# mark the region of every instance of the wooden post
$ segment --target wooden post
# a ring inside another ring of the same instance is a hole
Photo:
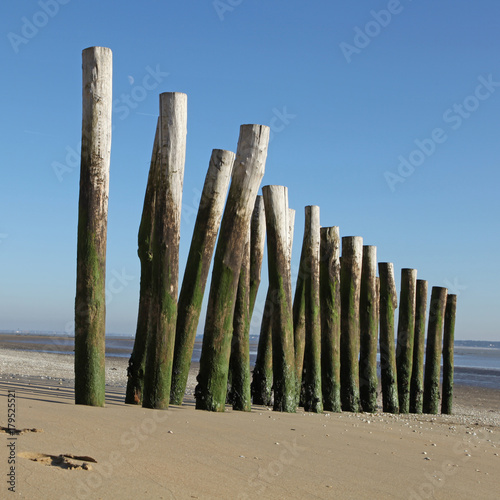
[[[256,360],[251,386],[252,397],[254,404],[259,404],[268,406],[272,404],[272,385],[273,381],[272,348],[272,316],[276,299],[276,294],[268,288],[262,320]],[[288,263],[291,270],[291,249],[293,242],[293,234],[295,215],[295,210],[289,208],[289,255]],[[264,230],[262,232],[262,244],[264,244],[265,228],[265,212],[258,218],[259,225],[264,224]],[[262,199],[262,203],[259,207],[259,210],[265,210],[263,197],[257,197]],[[262,246],[260,261],[262,262],[264,248]]]
[[[271,320],[272,304],[270,300],[270,292],[268,288],[262,320],[256,360],[252,376],[251,389],[253,404],[271,405],[272,390],[272,351]],[[251,286],[250,297],[252,312],[255,302],[255,298],[257,291],[255,283],[260,283],[261,270],[264,252],[266,227],[265,222],[265,210],[263,196],[257,196],[256,202],[252,216],[251,239]]]
[[[340,391],[340,329],[341,325],[340,310],[340,247],[339,226],[321,228],[320,269],[320,300],[322,341],[321,348],[321,358],[322,390],[324,411],[341,412]]]
[[[141,273],[139,307],[135,340],[127,371],[128,378],[126,391],[125,404],[142,404],[143,387],[147,345],[150,328],[151,289],[153,277],[152,260],[152,240],[153,234],[158,167],[159,137],[159,120],[158,120],[146,190],[138,236],[138,254],[141,265]]]
[[[265,213],[263,197],[259,195],[256,199],[251,221],[248,263],[244,263],[248,253],[246,248],[239,282],[233,322],[233,333],[228,382],[228,393],[226,402],[233,404],[234,410],[250,411],[251,405],[252,384],[250,380],[249,355],[249,345],[247,349],[240,344],[241,340],[245,342],[245,347],[249,340],[250,326],[257,294],[261,278],[261,270],[264,252],[265,240]],[[243,272],[249,270],[247,286],[249,290],[248,319],[247,327],[248,331],[239,335],[238,330],[241,326],[241,322],[238,318],[240,314],[240,307],[245,303],[241,300],[247,293],[244,287],[247,280]],[[233,384],[233,372],[240,372],[234,374],[236,380]],[[272,381],[272,364],[269,368]],[[268,398],[270,398],[271,385],[270,384]],[[248,353],[248,360],[246,354],[246,349]],[[244,396],[238,396],[235,392]],[[268,358],[271,359],[271,353]]]
[[[395,339],[394,322],[395,310],[397,307],[397,295],[394,274],[394,268],[392,263],[378,263],[379,271],[380,293],[379,305],[380,311],[380,347],[381,377],[383,404],[383,411],[390,413],[399,413],[399,408],[397,385],[397,374],[395,354]]]
[[[75,306],[75,403],[96,406],[104,406],[105,402],[105,287],[107,224],[111,138],[112,92],[112,51],[107,47],[89,47],[82,52],[83,83],[82,102],[82,134],[77,253],[77,280]]]
[[[440,382],[441,362],[442,340],[444,316],[447,298],[447,289],[442,287],[432,287],[427,334],[427,339],[424,382],[423,409],[423,413],[437,414],[439,410],[439,406],[440,392],[439,388]]]
[[[304,241],[306,248],[306,264],[309,271],[305,277],[305,324],[304,387],[304,410],[319,413],[323,412],[321,380],[321,335],[320,294],[319,260],[320,254],[320,211],[319,206],[305,206],[305,228]]]
[[[263,196],[259,195],[256,199],[251,221],[250,254],[250,317],[252,317],[258,290],[260,285],[261,277],[261,271],[264,253],[266,228],[265,219],[265,210]]]
[[[295,370],[296,392],[297,406],[301,403],[302,381],[302,377],[304,365],[305,337],[305,279],[308,273],[306,259],[306,239],[305,241],[306,228],[305,228],[299,264],[299,269],[296,284],[293,305],[293,320],[294,342],[294,354]]]
[[[272,402],[273,364],[272,363],[272,319],[275,302],[271,288],[269,287],[266,297],[259,338],[257,355],[252,378],[251,389],[252,399],[254,404],[270,406]]]
[[[217,149],[213,149],[211,156],[198,211],[178,302],[178,306],[170,398],[170,403],[178,405],[182,403],[186,387],[207,278],[209,271],[230,180],[235,157],[233,152]]]
[[[342,237],[341,291],[341,395],[342,411],[359,412],[359,364],[360,342],[360,308],[360,288],[362,264],[363,242],[362,236]]]
[[[413,269],[401,269],[401,281],[400,300],[398,325],[396,359],[398,388],[399,408],[399,412],[405,414],[409,413],[410,405],[410,384],[412,371],[415,319],[417,270]]]
[[[229,399],[233,406],[233,410],[246,411],[251,411],[250,370],[249,341],[250,319],[250,226],[247,232],[247,240],[244,247],[234,313],[233,322],[233,330],[229,370],[230,378],[230,395]]]
[[[416,288],[415,328],[414,335],[414,348],[412,372],[410,390],[410,412],[420,414],[422,413],[423,395],[424,369],[425,343],[426,309],[427,305],[428,285],[426,280],[417,279]]]
[[[292,293],[291,278],[291,265],[293,245],[294,237],[294,230],[296,210],[289,208],[288,211],[288,220],[289,224],[288,233],[288,268],[290,276],[290,294]]]
[[[360,384],[360,401],[363,411],[368,412],[377,412],[377,390],[378,386],[377,365],[378,330],[378,300],[376,274],[377,270],[377,265],[376,246],[371,246],[365,245],[363,248],[363,257],[361,283],[360,298],[360,355],[359,362]]]
[[[290,247],[290,230],[288,204],[288,189],[283,186],[264,186],[262,190],[264,198],[266,218],[269,283],[270,288],[276,299],[272,319],[272,351],[273,355],[274,411],[296,412],[294,359],[293,328],[290,265],[289,261]]]
[[[200,363],[200,371],[197,378],[198,384],[195,391],[196,401],[196,408],[212,411],[224,411],[227,389],[228,372],[233,324],[233,317],[244,247],[258,189],[264,173],[270,129],[266,126],[256,125],[241,125],[240,134],[230,190],[223,217],[214,261]]]
[[[454,336],[456,312],[457,300],[457,295],[449,294],[447,298],[445,313],[444,326],[443,351],[443,377],[441,413],[446,414],[452,414],[453,396],[454,362]]]
[[[177,311],[180,224],[187,130],[187,95],[182,93],[160,93],[160,116],[159,139],[160,157],[159,174],[153,242],[153,271],[154,275],[152,291],[151,321],[152,331],[148,345],[144,384],[143,407],[159,409],[168,408],[170,395],[173,354],[175,338]]]

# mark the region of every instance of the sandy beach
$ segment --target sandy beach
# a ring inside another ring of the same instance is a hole
[[[108,498],[201,499],[299,498],[408,499],[433,498],[439,499],[498,498],[498,476],[500,472],[500,391],[460,386],[455,387],[454,416],[331,413],[318,414],[279,414],[266,407],[254,406],[250,413],[235,412],[228,407],[225,413],[215,414],[194,409],[193,393],[197,367],[193,366],[183,406],[172,406],[167,411],[149,410],[123,404],[127,359],[107,357],[107,401],[104,409],[74,405],[72,356],[1,349],[0,354],[0,426],[7,427],[7,405],[15,392],[15,427],[22,432],[14,440],[4,432],[0,459],[2,476],[1,497],[8,498],[9,444],[15,443],[15,493],[19,498],[38,499]]]

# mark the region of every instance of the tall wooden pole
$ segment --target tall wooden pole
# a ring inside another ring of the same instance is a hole
[[[259,338],[257,355],[252,378],[251,389],[252,399],[254,404],[270,406],[272,402],[273,364],[272,363],[272,318],[275,305],[275,300],[273,292],[270,287],[268,287],[262,319]]]
[[[78,228],[77,259],[77,279],[75,307],[75,403],[96,406],[104,406],[105,400],[105,287],[107,224],[111,138],[112,92],[112,51],[107,47],[89,47],[82,52],[83,83],[82,102],[82,136]]]
[[[251,407],[251,396],[253,392],[253,379],[250,383],[249,358],[249,349],[241,345],[241,340],[249,344],[250,326],[257,294],[261,279],[261,269],[263,260],[265,241],[265,213],[263,197],[259,195],[256,199],[251,220],[248,263],[245,263],[246,249],[244,256],[238,289],[233,323],[234,327],[229,370],[227,403],[232,403],[235,410],[249,411]],[[248,283],[248,323],[243,322],[249,330],[245,333],[241,333],[241,339],[237,332],[238,328],[242,324],[239,318],[242,299],[247,293],[244,287],[247,280],[244,274],[249,268]],[[271,396],[271,382],[268,387],[268,396],[263,396],[261,404],[267,404]],[[270,381],[272,381],[272,364],[270,364],[268,371],[270,375]],[[256,361],[256,366],[260,366],[259,350]],[[233,372],[240,372],[234,374],[235,383],[233,383]],[[264,392],[268,385],[264,383]],[[236,391],[243,396],[235,395]],[[271,352],[267,358],[271,360]],[[269,333],[269,347],[271,342]],[[248,360],[245,352],[248,351]],[[254,377],[257,374],[254,368]],[[261,357],[266,355],[262,352]],[[265,377],[267,372],[263,372]]]
[[[377,365],[378,331],[378,299],[376,275],[377,269],[377,264],[376,247],[365,245],[363,248],[363,256],[360,297],[360,357],[359,362],[360,384],[360,401],[363,411],[368,412],[377,412],[377,390],[378,386]]]
[[[414,339],[416,296],[416,288],[417,270],[413,269],[401,269],[401,283],[400,298],[399,315],[397,335],[397,344],[396,357],[398,388],[399,408],[400,413],[408,413],[410,409],[410,384],[412,371]]]
[[[264,198],[266,217],[269,285],[276,299],[274,306],[273,316],[272,339],[274,395],[274,411],[292,412],[296,411],[294,357],[292,306],[290,266],[289,262],[290,244],[290,230],[288,204],[288,189],[283,186],[264,186],[262,190]]]
[[[445,313],[443,347],[443,377],[441,413],[446,414],[452,414],[453,398],[454,361],[454,336],[456,312],[457,300],[457,295],[449,294],[447,298]]]
[[[319,267],[320,249],[320,208],[316,206],[306,206],[305,211],[306,228],[304,238],[306,245],[306,260],[309,271],[305,278],[305,341],[304,372],[305,376],[304,385],[304,410],[319,413],[323,411],[321,378],[321,326],[320,303],[320,271]]]
[[[322,390],[324,411],[341,412],[340,391],[340,327],[341,323],[340,314],[340,239],[338,226],[321,228],[320,271],[320,301],[322,342],[321,347],[321,358]]]
[[[231,185],[222,221],[214,262],[203,341],[198,384],[195,391],[196,401],[196,408],[212,411],[224,411],[227,389],[228,372],[233,324],[233,317],[244,247],[258,189],[264,173],[270,129],[266,126],[256,125],[241,125],[240,134]]]
[[[295,289],[293,304],[293,317],[295,370],[296,390],[297,405],[301,403],[302,380],[305,346],[305,280],[308,272],[307,268],[306,257],[307,252],[306,247],[307,243],[305,239],[306,229],[305,227],[299,265],[299,269]]]
[[[265,218],[265,210],[263,196],[259,195],[256,199],[251,221],[250,256],[250,316],[252,316],[261,279],[261,272],[264,254],[266,229]]]
[[[447,289],[442,287],[432,287],[427,334],[427,339],[424,382],[423,409],[423,413],[437,414],[439,409],[440,389],[439,391],[441,366],[442,341],[444,317],[447,298]]]
[[[288,267],[290,275],[291,276],[292,269],[291,268],[292,253],[293,247],[294,238],[295,220],[296,213],[295,209],[288,208],[288,220],[289,224],[288,233]],[[291,278],[290,281],[290,295],[291,293]]]
[[[342,410],[354,412],[359,411],[359,363],[360,341],[360,325],[359,321],[360,291],[363,245],[362,237],[342,237],[341,289],[341,394]]]
[[[153,235],[157,180],[159,163],[158,159],[159,147],[159,120],[158,120],[153,149],[142,214],[138,235],[138,254],[141,265],[141,273],[139,307],[135,340],[127,371],[128,377],[125,400],[126,404],[142,404],[145,365],[148,337],[151,329],[150,322],[151,292],[153,276],[152,261],[152,239]]]
[[[143,407],[160,409],[169,407],[173,354],[175,339],[177,312],[180,225],[186,144],[187,124],[187,95],[182,93],[160,93],[160,118],[159,137],[160,159],[159,174],[153,243],[153,269],[154,277],[152,291],[151,319],[152,333],[148,344],[144,384]]]
[[[414,348],[412,372],[410,390],[410,412],[420,414],[422,413],[423,395],[424,371],[425,342],[426,320],[426,313],[428,289],[428,281],[417,279],[416,288],[415,328],[414,335]]]
[[[262,324],[260,333],[256,360],[252,376],[251,389],[252,400],[256,404],[260,404],[271,405],[272,374],[272,354],[271,323],[268,314],[270,307],[268,304],[269,297],[266,297],[265,308],[262,319]],[[251,230],[251,253],[250,276],[250,302],[251,312],[253,313],[257,291],[260,284],[261,274],[265,243],[265,233],[266,229],[265,220],[265,210],[263,197],[259,195],[256,199],[254,210],[252,215]]]
[[[395,310],[397,307],[397,294],[394,276],[394,268],[392,263],[379,263],[380,300],[379,305],[380,310],[379,314],[380,326],[380,353],[383,411],[390,413],[399,413],[399,405],[397,387],[397,372],[395,354],[395,337],[394,322]]]
[[[230,400],[234,410],[245,411],[251,411],[250,370],[249,341],[250,321],[250,226],[247,232],[247,239],[244,246],[243,254],[233,319],[233,330],[229,370],[230,376]]]
[[[179,297],[178,306],[170,398],[170,403],[178,405],[182,403],[187,383],[192,356],[205,288],[230,180],[235,157],[233,152],[217,149],[213,149],[202,193]]]

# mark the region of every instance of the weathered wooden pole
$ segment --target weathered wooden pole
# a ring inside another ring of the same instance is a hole
[[[249,337],[250,322],[250,226],[247,232],[247,239],[244,246],[243,254],[233,319],[233,329],[229,370],[230,378],[230,395],[229,399],[233,406],[233,410],[246,411],[250,411],[251,407]]]
[[[252,400],[255,404],[270,405],[271,401],[272,375],[272,356],[271,321],[269,316],[271,311],[271,305],[269,301],[269,288],[268,290],[263,313],[256,360],[252,376],[251,389]],[[255,299],[260,282],[265,243],[265,210],[263,196],[257,196],[251,223],[251,267],[250,272],[251,276],[250,280],[251,284],[250,298],[252,313],[255,303]]]
[[[456,312],[457,300],[457,295],[449,294],[447,298],[444,323],[443,350],[443,374],[442,397],[441,413],[446,414],[452,414],[453,399],[454,365],[454,336]]]
[[[259,404],[268,406],[272,404],[273,366],[272,361],[272,315],[277,299],[277,293],[268,288],[262,320],[258,345],[257,356],[252,378],[251,389],[252,397],[254,404]],[[289,254],[288,264],[291,265],[291,248],[293,241],[293,234],[295,215],[295,210],[289,208]],[[264,227],[260,241],[265,245],[265,211],[256,219],[259,227],[262,223]],[[259,196],[257,201],[261,198],[261,203],[258,210],[265,210],[263,198]],[[260,261],[262,264],[262,259],[264,248],[262,247],[260,254]]]
[[[325,411],[341,412],[340,391],[340,328],[341,324],[340,311],[340,239],[338,226],[321,228],[320,269],[320,301],[321,323],[321,364],[323,405]]]
[[[107,47],[89,47],[82,52],[83,83],[82,102],[82,133],[77,255],[77,280],[75,306],[75,403],[96,406],[105,406],[105,291],[107,222],[109,187],[109,176],[111,141],[112,89],[112,51]]]
[[[305,279],[308,273],[306,259],[306,242],[305,238],[306,232],[306,226],[305,228],[299,264],[299,269],[296,282],[293,304],[293,319],[294,341],[294,355],[295,369],[296,391],[297,405],[301,403],[302,385],[302,378],[304,366],[305,338]]]
[[[440,383],[441,363],[442,341],[444,317],[447,298],[447,289],[442,287],[432,287],[427,334],[427,338],[424,383],[423,406],[423,413],[437,414],[439,410],[440,391],[439,388]]]
[[[401,283],[399,313],[397,337],[396,359],[398,388],[399,412],[404,414],[409,413],[410,407],[410,387],[413,359],[415,317],[416,297],[416,289],[417,269],[401,269]]]
[[[250,316],[252,316],[261,279],[261,272],[264,254],[266,229],[265,218],[265,210],[263,196],[259,195],[256,198],[251,221],[250,252]]]
[[[178,306],[170,398],[170,403],[178,405],[182,403],[187,383],[192,356],[205,288],[230,180],[235,157],[233,152],[217,149],[213,149],[206,176],[192,238],[178,302]]]
[[[272,319],[274,308],[274,299],[272,289],[268,287],[262,319],[260,331],[256,361],[253,372],[251,387],[252,400],[254,404],[270,406],[272,402],[272,388],[273,378],[272,355]]]
[[[359,363],[360,385],[360,401],[363,411],[368,412],[377,412],[377,390],[378,386],[377,365],[378,331],[378,299],[376,273],[377,271],[377,261],[376,246],[371,246],[365,245],[363,248],[363,257],[360,296],[360,354]]]
[[[151,292],[153,276],[152,261],[152,240],[153,234],[158,166],[159,138],[159,120],[158,120],[146,190],[138,236],[138,254],[141,266],[140,294],[138,315],[135,340],[127,371],[128,378],[126,391],[125,404],[142,404],[145,364],[148,338],[151,327],[150,322]]]
[[[428,289],[428,284],[426,280],[417,279],[416,288],[415,326],[414,335],[414,345],[413,362],[410,389],[410,413],[422,414],[423,394],[424,372],[425,342],[426,313]]]
[[[195,391],[196,401],[196,408],[212,411],[224,411],[227,389],[228,372],[233,326],[233,317],[244,247],[258,189],[264,173],[270,129],[266,126],[258,125],[241,125],[236,158],[234,165],[232,181],[221,225],[214,261],[200,363],[200,371],[197,378],[198,384]]]
[[[153,270],[154,276],[152,290],[151,315],[151,335],[148,343],[144,384],[143,407],[160,409],[169,407],[173,354],[175,339],[177,312],[180,225],[186,144],[187,124],[187,94],[173,92],[160,94],[160,116],[159,141],[160,157],[153,242]]]
[[[353,236],[342,238],[341,288],[341,395],[342,411],[359,412],[359,364],[360,342],[360,308],[360,289],[362,265],[363,241],[362,237]]]
[[[288,201],[288,189],[283,186],[264,186],[262,190],[264,199],[266,216],[269,285],[275,298],[272,320],[272,351],[273,357],[274,411],[296,412],[294,353],[290,261],[290,231]]]
[[[394,276],[394,268],[392,263],[378,263],[379,272],[380,292],[379,304],[380,336],[380,350],[381,378],[383,405],[383,411],[390,413],[399,413],[399,407],[397,385],[397,372],[395,354],[395,335],[394,322],[395,310],[397,307],[397,294]]]
[[[295,217],[296,213],[295,209],[288,208],[288,220],[289,224],[288,233],[288,265],[290,276],[292,271],[291,266],[292,255],[294,236]],[[290,294],[291,292],[291,278],[290,280]]]
[[[305,295],[305,323],[304,384],[304,410],[319,413],[323,412],[321,376],[321,325],[320,302],[320,271],[319,267],[320,251],[320,206],[305,206],[305,213],[306,227],[304,238],[306,245],[306,263],[309,271],[305,277],[304,291]]]
[[[264,252],[265,240],[265,213],[263,197],[259,195],[256,199],[250,225],[250,235],[249,260],[248,264],[242,263],[242,273],[249,265],[249,270],[248,285],[249,289],[248,324],[248,338],[250,331],[250,325],[253,313],[256,298],[261,278],[261,270]],[[240,404],[235,404],[235,398],[233,394],[237,387],[232,386],[232,375],[234,370],[240,370],[241,374],[235,377],[241,381],[247,380],[247,364],[249,367],[249,356],[247,363],[245,354],[241,349],[239,342],[239,337],[236,333],[239,314],[239,308],[241,304],[240,296],[245,293],[244,285],[246,278],[240,274],[240,280],[245,281],[239,283],[235,308],[233,323],[234,328],[229,369],[227,403],[232,403],[235,410],[239,410]],[[248,389],[252,395],[252,382],[248,382]],[[246,381],[245,384],[245,390],[239,390],[240,393],[247,395]],[[272,366],[270,366],[268,371],[272,372]],[[246,406],[250,408],[251,400]],[[257,359],[256,364],[261,361]],[[268,389],[271,391],[271,384]]]

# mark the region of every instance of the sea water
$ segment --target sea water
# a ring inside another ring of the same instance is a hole
[[[500,342],[462,341],[456,341],[454,351],[454,383],[489,388],[500,389]],[[37,352],[43,352],[63,354],[72,354],[74,347],[74,340],[72,336],[43,332],[35,332],[24,333],[8,332],[9,340],[3,341],[3,336],[0,331],[0,340],[4,346],[8,347],[10,343],[15,343],[22,350],[22,345],[26,345],[26,350]],[[125,336],[117,334],[107,334],[106,339],[106,356],[129,358],[133,348],[134,340],[132,336]],[[250,335],[250,365],[254,366],[257,354],[258,336]],[[192,361],[198,362],[201,356],[202,338],[197,336],[193,352]],[[42,348],[37,350],[37,344]],[[31,336],[38,335],[38,339]]]

